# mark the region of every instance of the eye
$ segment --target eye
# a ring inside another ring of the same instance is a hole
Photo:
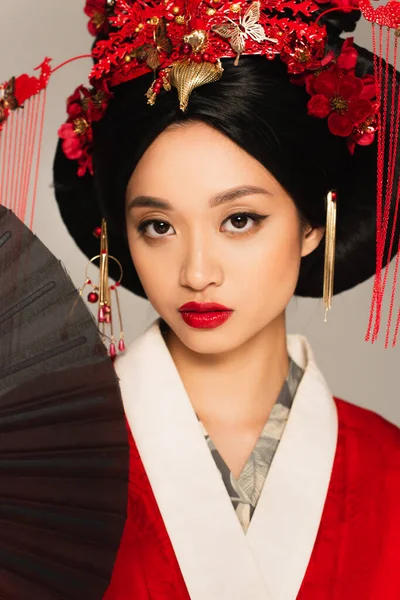
[[[157,220],[152,219],[142,222],[137,228],[137,230],[140,235],[155,239],[158,238],[169,237],[166,234],[170,228],[173,229],[171,225],[167,221]]]
[[[225,220],[223,224],[231,222],[233,228],[225,230],[231,233],[244,233],[248,231],[254,227],[260,224],[262,220],[266,219],[266,216],[255,213],[242,212],[231,215]]]

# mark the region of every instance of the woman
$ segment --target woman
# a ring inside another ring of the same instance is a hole
[[[301,53],[285,27],[287,45],[281,48],[281,60],[256,56],[259,43],[269,44],[267,56],[279,42],[278,33],[255,4],[228,5],[229,23],[205,22],[205,14],[213,18],[219,7],[166,3],[155,8],[116,1],[97,11],[88,3],[92,29],[98,34],[92,83],[107,82],[93,101],[81,88],[69,99],[69,127],[63,129],[55,163],[56,192],[61,212],[72,235],[89,257],[97,252],[90,234],[102,216],[107,219],[110,251],[124,265],[124,286],[147,298],[161,317],[115,362],[130,436],[130,482],[127,520],[105,600],[153,599],[307,600],[326,599],[393,600],[400,596],[397,494],[400,490],[400,435],[398,429],[378,416],[332,396],[305,337],[286,334],[285,310],[293,294],[317,297],[323,294],[326,223],[326,204],[338,201],[334,293],[349,289],[371,276],[375,269],[376,108],[371,95],[372,56],[339,39],[339,32],[354,25],[348,13],[327,24],[330,46],[337,54]],[[179,67],[157,71],[164,63],[189,65],[208,64],[209,82],[203,85],[179,74]],[[77,119],[93,120],[93,149],[89,149],[87,128],[79,128]],[[319,46],[324,38],[308,31],[306,38]],[[176,31],[182,23],[191,23],[191,35]],[[206,47],[198,31],[206,31],[211,50]],[[90,166],[93,151],[94,178],[84,170]],[[113,63],[118,48],[125,49]]]

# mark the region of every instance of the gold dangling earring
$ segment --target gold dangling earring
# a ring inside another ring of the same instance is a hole
[[[325,307],[325,313],[324,322],[327,322],[327,314],[330,309],[334,286],[335,249],[336,245],[336,227],[337,205],[337,192],[332,190],[327,193],[326,212],[325,252],[324,275],[323,300]]]
[[[100,254],[91,258],[86,268],[85,275],[86,276],[84,285],[78,290],[81,296],[87,284],[93,287],[93,291],[89,293],[87,298],[90,303],[95,303],[99,302],[98,315],[99,331],[106,346],[109,339],[110,343],[108,350],[112,359],[116,356],[116,342],[114,332],[114,327],[112,313],[111,292],[115,291],[120,330],[118,349],[121,353],[125,350],[124,335],[121,311],[118,293],[117,289],[120,285],[123,275],[123,269],[121,263],[114,257],[109,255],[108,248],[107,226],[105,219],[102,219],[102,225],[94,230],[94,235],[100,238]],[[99,285],[94,284],[88,276],[88,268],[91,263],[100,258],[100,268]],[[120,269],[120,278],[113,284],[109,285],[109,261],[110,259],[116,262]],[[109,329],[109,334],[108,336],[105,329]]]

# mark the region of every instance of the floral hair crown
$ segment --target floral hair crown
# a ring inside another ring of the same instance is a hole
[[[232,0],[87,0],[85,11],[90,18],[88,30],[98,38],[91,52],[95,63],[89,78],[92,87],[89,91],[81,85],[67,101],[69,119],[59,130],[65,154],[79,163],[79,175],[84,175],[87,170],[92,173],[91,124],[104,114],[114,86],[150,72],[154,72],[154,79],[147,93],[148,104],[153,105],[161,92],[176,87],[182,112],[186,110],[191,92],[197,87],[219,80],[223,74],[222,58],[234,58],[237,66],[241,55],[260,55],[271,61],[279,56],[286,65],[290,79],[294,84],[304,85],[310,96],[307,108],[309,116],[327,119],[329,130],[335,135],[347,138],[348,148],[352,154],[356,145],[367,145],[373,142],[377,128],[378,103],[374,76],[355,77],[357,51],[353,45],[353,38],[347,38],[338,57],[326,50],[327,28],[320,24],[322,0]],[[359,8],[355,0],[332,0],[329,10],[351,11]],[[400,12],[396,1],[396,10],[389,19],[400,25]],[[359,0],[370,10],[369,0]]]

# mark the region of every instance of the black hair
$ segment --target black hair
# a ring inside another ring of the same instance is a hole
[[[354,156],[350,154],[345,139],[330,133],[326,119],[318,119],[307,115],[308,95],[304,87],[290,82],[286,67],[279,58],[269,61],[265,57],[242,56],[236,68],[231,59],[223,60],[224,73],[219,81],[199,87],[192,92],[187,110],[183,113],[179,108],[176,90],[160,93],[154,106],[147,105],[145,94],[153,79],[153,74],[145,75],[116,87],[105,117],[93,126],[94,144],[95,193],[102,213],[108,220],[110,231],[117,237],[126,236],[125,217],[125,197],[127,184],[137,163],[145,151],[160,133],[176,123],[200,121],[220,131],[266,167],[292,198],[303,221],[314,227],[324,227],[326,222],[326,194],[331,189],[337,190],[338,206],[334,293],[342,292],[369,278],[375,271],[376,170],[377,152],[376,141],[369,146],[355,148]],[[323,288],[324,254],[325,244],[324,239],[315,251],[303,258],[295,294],[300,296],[321,297]],[[329,22],[330,34],[329,46],[338,51],[343,41],[337,36],[342,30],[354,28],[355,19],[345,15],[346,27],[334,19]],[[356,76],[373,73],[372,54],[358,46],[359,58]],[[139,282],[139,293],[144,294]],[[122,243],[127,247],[126,237]]]

